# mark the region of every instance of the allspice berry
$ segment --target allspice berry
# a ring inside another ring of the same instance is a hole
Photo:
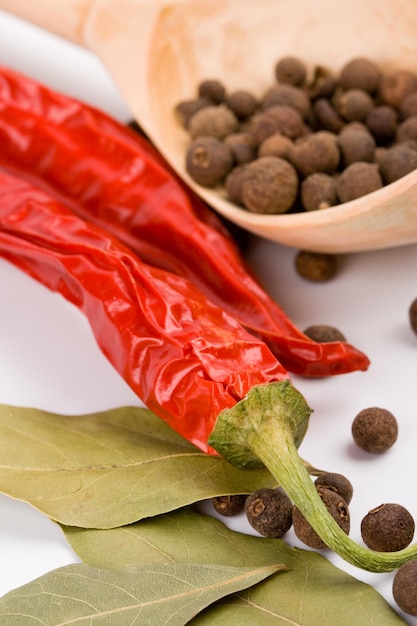
[[[346,339],[344,335],[341,331],[334,327],[329,325],[317,324],[319,325],[312,325],[308,327],[304,330],[304,334],[314,341],[318,343],[339,342],[346,342]]]
[[[318,98],[313,105],[313,111],[316,122],[321,129],[329,131],[333,133],[338,133],[343,127],[345,122],[344,121],[338,112],[328,99],[324,98]]]
[[[412,140],[413,141],[417,141],[417,115],[414,115],[407,118],[399,124],[396,133],[396,142],[400,142]]]
[[[404,507],[398,504],[392,503],[385,503],[369,511],[366,516],[362,519],[361,526],[361,532],[362,538],[367,547],[375,551],[390,552],[398,551],[407,547],[411,542],[413,538],[415,530],[415,522],[410,512]]]
[[[184,128],[188,128],[189,123],[192,117],[195,113],[201,109],[211,105],[212,104],[209,100],[202,98],[196,98],[188,100],[179,102],[175,108],[175,113],[180,123]]]
[[[365,128],[347,127],[341,131],[338,138],[338,146],[341,153],[342,161],[345,167],[355,162],[370,162],[374,161],[376,142],[371,133]]]
[[[410,94],[403,99],[399,107],[399,112],[402,118],[405,119],[411,116],[417,115],[417,91]]]
[[[245,510],[248,522],[257,532],[266,537],[277,538],[281,538],[291,528],[292,522],[292,503],[288,496],[280,489],[263,488],[254,492],[247,497],[245,504]]]
[[[212,136],[218,139],[222,139],[229,134],[238,130],[239,125],[238,120],[233,112],[224,105],[211,105],[213,106],[203,107],[192,116],[188,125],[188,130],[192,138],[196,138],[202,136]]]
[[[248,210],[256,213],[273,214],[283,213],[290,209],[296,199],[298,191],[298,176],[292,165],[282,158],[272,157],[261,157],[250,163],[244,169],[242,181],[242,200],[244,205]]]
[[[315,483],[316,487],[320,486],[334,491],[340,495],[347,504],[350,504],[353,496],[353,487],[351,483],[344,475],[337,473],[328,472],[322,474],[316,478]]]
[[[297,86],[301,86],[305,82],[307,73],[305,64],[299,59],[293,56],[287,56],[280,59],[275,66],[275,76],[277,81],[281,83],[286,83]]]
[[[252,161],[257,157],[257,149],[251,135],[245,132],[239,131],[241,132],[234,132],[228,135],[224,139],[224,143],[231,149],[234,159],[235,164],[238,165]]]
[[[256,97],[250,92],[246,90],[240,89],[229,94],[225,99],[225,103],[229,109],[233,111],[233,112],[239,120],[243,120],[253,115],[257,109],[258,103]]]
[[[409,308],[409,320],[411,327],[412,331],[417,335],[417,298],[415,299],[414,299]]]
[[[383,180],[385,184],[389,184],[404,176],[417,168],[417,150],[414,149],[406,143],[401,143],[388,148],[384,155],[381,158],[379,164],[379,169]]]
[[[370,93],[374,93],[378,87],[381,73],[377,65],[372,61],[364,57],[357,57],[346,63],[341,70],[340,75],[340,84],[344,90],[355,88],[362,89]]]
[[[293,141],[281,133],[277,132],[269,136],[265,139],[261,143],[258,147],[258,156],[274,156],[282,158],[286,158],[290,147]]]
[[[335,255],[314,252],[303,250],[298,252],[295,258],[295,267],[297,272],[301,277],[314,282],[322,282],[330,280],[336,275],[338,268],[338,261]]]
[[[345,533],[349,535],[350,529],[350,515],[348,505],[338,493],[330,489],[318,486],[317,490],[329,513]],[[324,549],[327,547],[325,543],[316,532],[297,507],[294,505],[292,515],[293,530],[298,539],[308,546],[315,549]]]
[[[247,127],[247,132],[249,132],[257,145],[258,145],[269,136],[278,132],[292,139],[296,138],[303,134],[305,128],[303,120],[300,114],[293,108],[286,105],[274,105],[259,113],[255,114],[249,121]]]
[[[385,409],[377,407],[370,407],[362,410],[355,417],[352,424],[352,436],[357,446],[366,451],[371,453],[380,454],[386,451],[393,446],[397,439],[398,435],[398,424],[394,415],[389,411]]]
[[[244,170],[247,164],[243,164],[234,167],[227,175],[225,179],[225,188],[228,199],[235,204],[243,206],[242,191],[242,184],[244,176]]]
[[[336,190],[336,178],[332,175],[321,172],[317,172],[308,176],[302,181],[300,191],[301,201],[303,206],[306,211],[319,210],[333,206],[338,203],[338,200]]]
[[[417,616],[417,559],[412,559],[401,566],[397,571],[393,580],[392,593],[395,601],[399,608],[410,615]]]
[[[226,94],[226,90],[222,82],[217,79],[206,79],[201,82],[198,86],[198,96],[209,100],[216,104],[219,104],[224,101]]]
[[[335,90],[336,79],[332,71],[325,67],[320,65],[314,67],[312,80],[307,86],[307,93],[310,99],[314,100],[318,98],[330,98]]]
[[[282,85],[276,85],[267,90],[262,100],[262,106],[264,110],[276,105],[282,105],[289,106],[297,110],[304,119],[307,119],[311,110],[311,103],[305,91],[298,87],[288,84],[284,84]]]
[[[200,137],[191,142],[186,154],[186,170],[194,181],[198,184],[208,187],[212,187],[222,182],[233,167],[233,156],[231,150],[225,143],[214,137]]]
[[[369,113],[366,118],[366,124],[369,130],[377,142],[380,144],[386,145],[395,139],[398,123],[398,114],[396,110],[389,105],[383,105],[383,104],[374,107]]]
[[[355,88],[350,88],[343,92],[337,100],[337,111],[342,118],[349,122],[354,121],[361,121],[365,119],[372,109],[373,105],[373,100],[369,93],[363,89]]]
[[[303,136],[296,140],[289,149],[288,156],[289,161],[293,164],[297,171],[304,177],[317,172],[333,173],[338,167],[340,160],[340,152],[337,143],[337,136],[327,131],[318,131],[318,132]]]
[[[347,166],[342,172],[338,178],[337,183],[337,191],[338,197],[341,203],[348,202],[368,194],[379,189],[384,185],[380,175],[378,165],[374,163],[362,162],[358,161]]]
[[[410,71],[404,69],[400,69],[389,72],[383,73],[379,86],[379,97],[383,103],[387,104],[395,108],[398,108],[403,100],[412,93],[417,92],[417,75]]]
[[[245,505],[247,495],[241,494],[237,494],[235,495],[230,495],[218,496],[212,499],[213,507],[220,515],[227,517],[235,516],[243,512]]]

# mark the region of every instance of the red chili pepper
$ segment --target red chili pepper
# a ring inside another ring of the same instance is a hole
[[[111,231],[148,263],[184,276],[193,282],[214,302],[223,308],[254,334],[262,338],[285,367],[291,372],[309,376],[325,376],[367,369],[370,360],[361,352],[346,342],[316,343],[300,331],[261,287],[242,259],[238,249],[212,211],[182,185],[150,144],[141,137],[98,110],[50,90],[36,82],[3,68],[0,72],[0,164],[46,188],[74,211]]]
[[[249,333],[233,318],[208,300],[193,284],[181,277],[141,262],[136,255],[110,234],[78,217],[43,191],[5,172],[0,171],[0,254],[52,290],[60,293],[85,313],[100,348],[111,363],[148,407],[165,420],[178,432],[207,452],[207,440],[219,412],[242,399],[253,386],[269,381],[288,379],[288,374],[263,342]]]
[[[0,171],[0,255],[52,290],[61,294],[85,314],[100,348],[115,368],[149,408],[169,423],[171,427],[210,454],[220,453],[230,462],[242,467],[263,462],[329,547],[354,565],[375,571],[393,570],[417,555],[417,546],[412,546],[396,553],[378,553],[358,545],[347,536],[328,513],[297,451],[307,429],[310,410],[301,394],[293,387],[286,372],[264,343],[246,331],[237,321],[215,305],[186,279],[144,263],[131,251],[105,230],[80,218],[42,190],[4,171]]]

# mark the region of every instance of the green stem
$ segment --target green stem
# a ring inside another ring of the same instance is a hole
[[[253,388],[245,398],[232,408],[224,411],[219,415],[209,442],[226,460],[239,467],[247,467],[262,463],[266,466],[294,503],[328,547],[348,562],[362,569],[375,572],[383,572],[395,570],[408,560],[417,557],[417,543],[399,552],[382,553],[373,551],[358,544],[348,537],[331,516],[321,499],[297,449],[307,431],[309,418],[311,411],[302,395],[287,380]]]

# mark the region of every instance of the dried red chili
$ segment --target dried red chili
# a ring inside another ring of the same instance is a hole
[[[97,342],[103,353],[145,404],[191,442],[207,452],[207,440],[217,415],[223,408],[233,406],[255,385],[270,381],[288,379],[288,374],[263,342],[252,335],[221,309],[212,303],[186,279],[144,263],[132,252],[109,233],[83,220],[41,190],[6,172],[0,172],[0,254],[53,291],[57,291],[81,310],[87,317]]]
[[[79,214],[103,226],[112,232],[134,250],[147,262],[186,277],[197,285],[214,302],[226,310],[250,331],[264,340],[276,356],[289,371],[308,376],[325,376],[367,369],[370,360],[361,352],[346,342],[317,343],[310,339],[299,330],[261,287],[242,259],[236,246],[212,211],[180,183],[160,156],[146,140],[101,112],[66,96],[54,92],[32,80],[5,69],[0,70],[0,139],[2,147],[0,164],[43,186]]]
[[[145,264],[131,251],[109,233],[77,216],[42,190],[4,171],[0,171],[0,255],[52,290],[59,293],[85,313],[100,348],[115,368],[149,408],[165,420],[178,432],[207,452],[221,454],[230,462],[242,467],[262,462],[268,467],[293,501],[327,545],[353,564],[374,571],[394,570],[417,554],[417,546],[396,553],[378,553],[358,545],[347,537],[328,513],[297,451],[307,429],[310,410],[303,397],[292,385],[286,372],[264,343],[246,331],[238,322],[209,300],[189,281],[172,273]]]

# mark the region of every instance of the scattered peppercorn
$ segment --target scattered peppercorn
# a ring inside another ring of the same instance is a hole
[[[228,495],[215,497],[212,502],[214,508],[216,512],[223,516],[230,517],[235,516],[243,512],[245,505],[247,495],[241,494],[237,494],[235,495]]]
[[[338,268],[338,261],[336,255],[318,253],[302,250],[297,253],[295,259],[295,267],[297,272],[301,277],[314,282],[323,282],[331,279],[336,275]]]
[[[417,335],[417,297],[411,304],[409,308],[409,319],[411,327],[411,328],[416,335]]]
[[[262,106],[264,110],[276,105],[280,105],[289,106],[295,109],[305,120],[309,116],[311,108],[310,100],[304,90],[298,87],[288,84],[286,84],[273,86],[267,91],[262,100]]]
[[[341,94],[337,101],[337,110],[341,117],[348,121],[361,121],[365,119],[372,109],[373,105],[374,105],[373,100],[368,92],[363,89],[355,88],[351,88],[341,93]]]
[[[253,94],[246,90],[236,90],[228,95],[225,100],[225,103],[228,107],[236,116],[239,120],[243,120],[253,115],[257,108],[258,104],[257,100]]]
[[[279,489],[263,488],[254,492],[247,497],[245,504],[245,510],[248,522],[257,532],[266,537],[281,538],[291,528],[292,522],[292,505],[291,501],[285,493]]]
[[[303,180],[301,184],[300,193],[301,201],[303,206],[306,211],[318,210],[325,209],[338,203],[337,193],[336,192],[336,178],[332,175],[321,172],[317,172],[310,175]]]
[[[400,609],[409,614],[417,617],[417,559],[412,559],[400,567],[395,574],[393,581],[392,592],[394,600]]]
[[[371,549],[375,551],[392,552],[404,549],[410,544],[413,538],[415,530],[415,522],[410,512],[404,507],[398,504],[392,503],[387,503],[379,506],[369,511],[362,520],[361,525],[361,533],[364,543]]]
[[[256,213],[278,214],[287,211],[292,205],[297,195],[298,187],[298,177],[293,167],[286,160],[276,157],[261,157],[247,165],[242,174],[242,200],[245,207],[249,210]]]
[[[395,139],[398,123],[398,113],[394,108],[388,105],[377,105],[368,114],[366,118],[366,124],[369,130],[379,144],[385,145],[391,142]]]
[[[186,160],[186,169],[190,176],[199,184],[209,187],[215,186],[223,180],[230,171],[233,166],[233,156],[231,150],[225,143],[214,137],[199,137],[192,142],[187,151]]]
[[[275,156],[283,158],[286,158],[288,153],[289,148],[291,145],[292,141],[281,133],[277,132],[269,136],[261,142],[258,148],[258,157],[267,156]]]
[[[338,473],[334,473],[328,472],[329,473],[324,473],[317,477],[315,481],[315,485],[329,489],[334,491],[340,495],[346,503],[346,504],[350,504],[353,496],[353,487],[350,481],[343,475]]]
[[[372,407],[361,410],[355,417],[352,424],[352,436],[357,446],[368,452],[379,454],[384,452],[393,446],[397,439],[398,435],[398,424],[394,415],[389,411],[385,409],[376,407]]]
[[[287,56],[277,61],[275,68],[275,75],[278,82],[282,83],[286,83],[297,86],[301,86],[306,80],[307,71],[304,63],[298,58],[291,56]]]
[[[334,327],[329,325],[312,325],[304,330],[304,334],[308,336],[311,339],[319,343],[334,342],[347,342],[344,334]]]
[[[288,159],[302,176],[305,177],[316,172],[333,173],[338,167],[340,160],[340,153],[337,144],[337,136],[331,132],[325,131],[318,131],[318,132],[306,135],[296,140],[290,147],[288,153]]]
[[[330,515],[333,517],[341,529],[348,535],[350,531],[350,515],[348,505],[340,495],[333,490],[318,485],[317,490]],[[327,547],[326,545],[299,510],[295,505],[292,512],[292,519],[293,529],[295,534],[301,542],[310,547],[316,549],[323,549]]]
[[[352,127],[346,126],[340,133],[338,139],[338,146],[340,150],[343,163],[345,167],[355,162],[371,162],[374,160],[376,144],[375,140],[370,132],[365,128],[350,126]]]

